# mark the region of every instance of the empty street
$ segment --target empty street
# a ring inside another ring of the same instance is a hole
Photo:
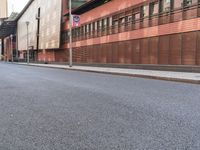
[[[4,63],[0,63],[0,149],[3,150],[200,150],[200,85],[146,79],[84,72],[47,68],[43,68],[11,64]]]

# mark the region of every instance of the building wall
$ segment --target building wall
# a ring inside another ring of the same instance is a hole
[[[4,18],[8,17],[8,13],[7,0],[0,0],[0,18]]]
[[[117,0],[113,0],[105,4],[81,15],[82,27],[73,30],[73,46],[74,49],[73,54],[73,58],[75,62],[84,63],[109,63],[132,64],[161,64],[184,65],[199,65],[200,60],[199,47],[200,13],[200,9],[197,0],[192,0],[193,4],[183,8],[181,6],[181,0],[174,1],[174,10],[168,11],[169,4],[163,4],[162,9],[166,11],[155,13],[146,16],[146,12],[150,13],[150,8],[142,9],[152,4],[148,1],[141,0],[135,1],[130,0],[123,1]],[[68,22],[66,22],[62,36],[62,40],[63,44],[62,47],[68,49],[69,47],[67,34],[68,26]],[[98,23],[105,19],[108,20],[106,25],[98,27]],[[155,0],[153,1],[155,5],[154,11],[159,8],[156,4],[159,3]],[[135,19],[127,21],[130,16]],[[140,18],[137,18],[139,14]],[[100,12],[102,13],[95,13]]]
[[[17,25],[18,43],[18,50],[26,50],[27,48],[27,32],[26,21],[30,21],[29,28],[29,33],[28,31],[29,37],[29,46],[33,46],[35,50],[36,49],[37,37],[36,39],[37,29],[37,24],[36,15],[38,14],[38,10],[40,7],[40,16],[41,14],[40,21],[40,35],[39,49],[50,49],[59,48],[60,46],[60,38],[61,18],[61,0],[50,0],[52,1],[46,0],[34,0],[32,3],[18,21]]]
[[[15,58],[16,60],[16,38],[14,37],[12,41],[12,49],[11,46],[11,41],[10,37],[6,37],[5,39],[4,37],[4,60],[7,61],[11,61],[12,59],[12,55],[14,60]]]
[[[3,58],[2,49],[2,40],[0,38],[0,60],[4,59]]]

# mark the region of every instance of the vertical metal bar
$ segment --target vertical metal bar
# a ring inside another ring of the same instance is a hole
[[[11,44],[11,50],[12,58],[12,62],[14,62],[14,59],[13,56],[14,58],[13,53],[13,41],[12,43],[13,39],[13,35],[10,36]]]
[[[69,24],[70,29],[69,38],[70,38],[69,47],[69,58],[70,56],[69,61],[69,67],[72,67],[73,63],[72,65],[73,61],[72,63],[72,3],[71,2],[73,1],[69,0],[69,20],[70,26]]]
[[[28,65],[30,61],[29,58],[29,34],[28,36],[29,30],[29,22],[26,22],[27,28],[27,61]]]

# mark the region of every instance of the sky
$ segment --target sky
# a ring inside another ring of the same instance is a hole
[[[20,12],[22,10],[29,0],[8,0],[8,14],[10,15],[12,11],[16,12]]]

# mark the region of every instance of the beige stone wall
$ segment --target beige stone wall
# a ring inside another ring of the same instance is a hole
[[[26,50],[27,48],[27,34],[26,21],[30,21],[29,28],[29,46],[33,46],[35,50],[36,48],[36,43],[37,37],[36,39],[37,28],[37,24],[36,15],[38,11],[38,7],[39,8],[41,9],[40,26],[40,36],[39,49],[52,49],[59,48],[60,44],[60,32],[61,26],[60,28],[61,18],[61,0],[34,0],[27,10],[26,11],[19,20],[17,24],[18,24],[17,33],[18,31],[18,49],[21,50]]]
[[[0,0],[0,18],[4,18],[8,17],[8,11],[7,4],[7,0]]]

